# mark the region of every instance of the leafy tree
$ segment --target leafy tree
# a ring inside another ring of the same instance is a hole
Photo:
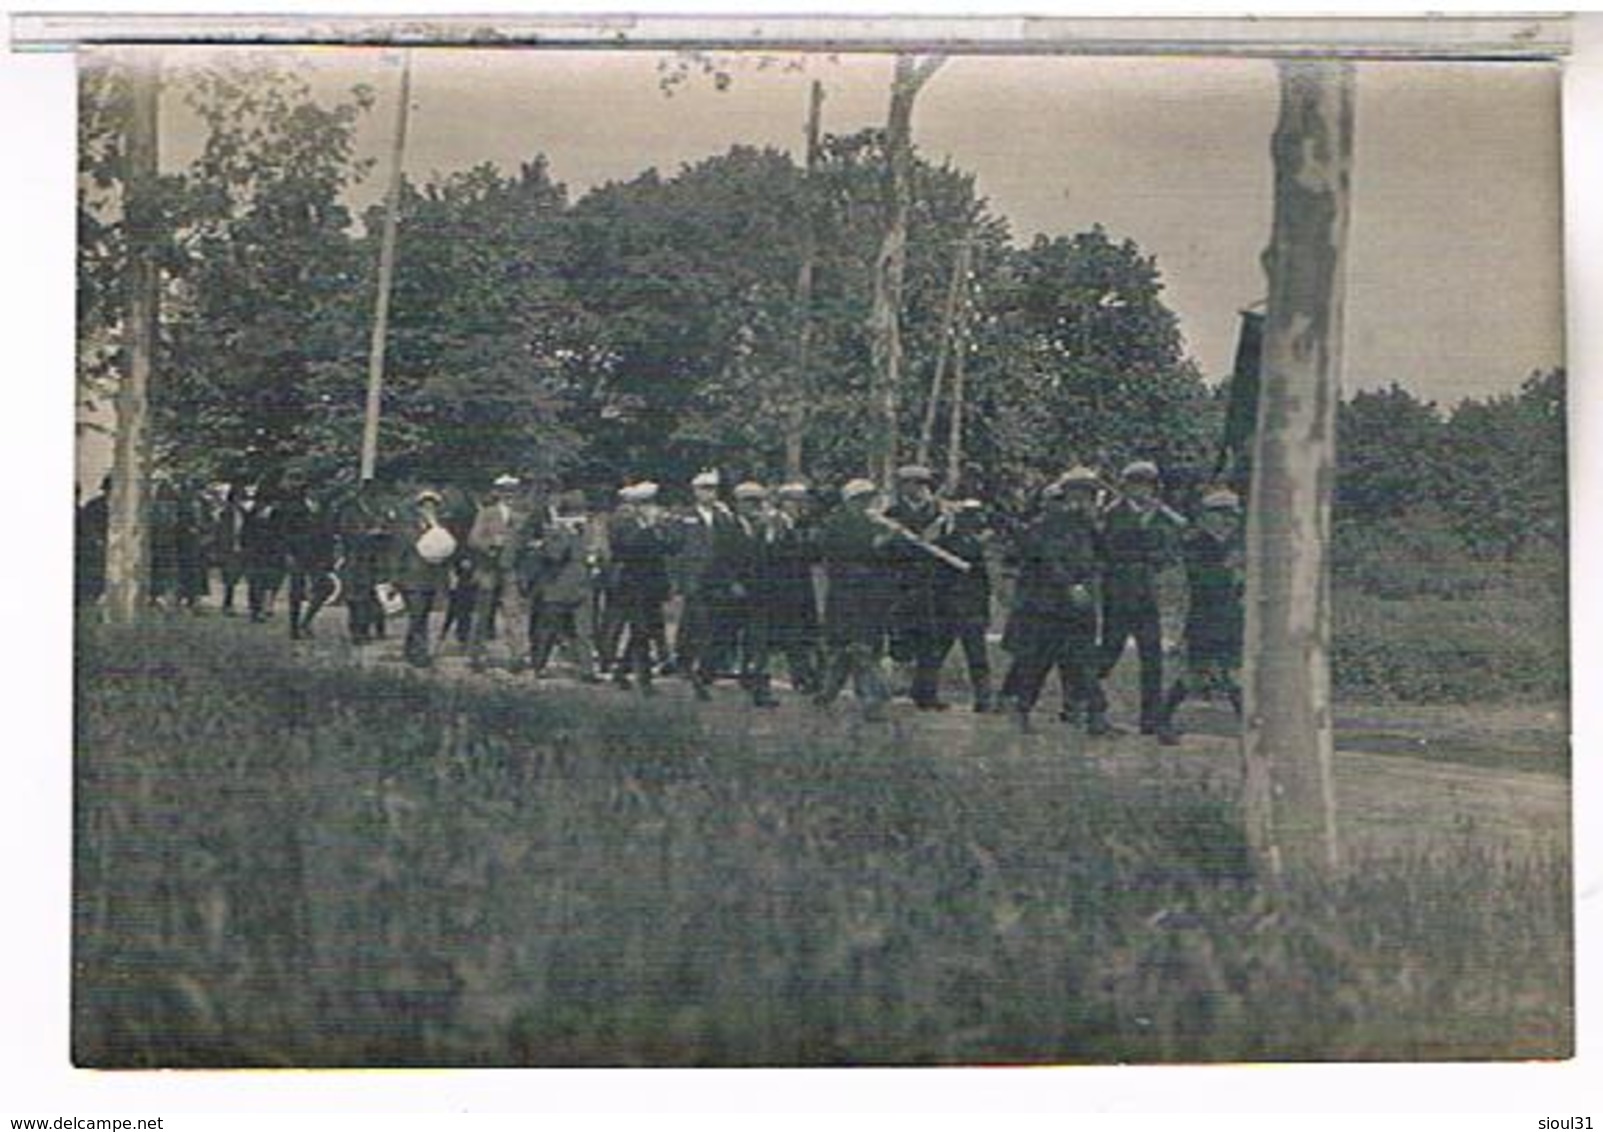
[[[571,299],[564,277],[566,190],[551,180],[545,160],[536,158],[508,177],[487,163],[423,186],[403,185],[397,240],[397,265],[392,301],[381,462],[393,474],[483,482],[507,470],[552,480],[577,460],[581,431],[593,427],[611,359],[599,322]],[[376,209],[366,227],[376,234],[380,221]]]
[[[1396,517],[1431,499],[1436,491],[1444,424],[1434,403],[1423,402],[1394,382],[1385,390],[1361,391],[1340,405],[1337,417],[1337,470],[1334,506],[1336,521],[1371,521]]]
[[[165,300],[161,380],[153,389],[153,416],[158,443],[167,463],[206,475],[253,475],[294,458],[327,467],[350,459],[344,437],[358,427],[369,294],[364,261],[353,238],[343,193],[367,171],[352,155],[356,122],[372,101],[366,88],[353,88],[348,100],[325,106],[314,99],[305,77],[277,62],[247,55],[210,64],[182,75],[187,103],[209,130],[201,155],[173,182],[169,223],[173,251]]]
[[[1532,374],[1516,394],[1461,402],[1446,421],[1438,496],[1460,534],[1477,550],[1510,556],[1530,546],[1563,546],[1567,531],[1567,499],[1565,445],[1566,371],[1556,369]]]
[[[1155,261],[1129,240],[1116,242],[1099,226],[1071,237],[1039,237],[1027,248],[1011,251],[982,302],[974,349],[987,374],[978,379],[981,411],[976,421],[976,456],[997,480],[1037,481],[1077,460],[1111,467],[1136,456],[1154,458],[1166,466],[1199,463],[1217,438],[1217,413],[1199,373],[1186,356],[1177,318],[1162,301],[1162,280]]]

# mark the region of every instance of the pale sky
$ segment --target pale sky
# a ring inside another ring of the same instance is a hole
[[[1543,64],[1438,64],[1378,62],[1359,65],[1345,378],[1348,391],[1397,381],[1442,403],[1513,389],[1531,370],[1563,362],[1558,68]],[[914,114],[915,141],[925,156],[975,171],[982,192],[1022,244],[1038,232],[1068,235],[1098,222],[1156,257],[1192,354],[1210,379],[1229,372],[1238,309],[1264,296],[1259,260],[1271,219],[1269,142],[1277,108],[1274,64],[1264,61],[973,56],[953,58],[923,89]],[[732,87],[721,93],[699,75],[665,98],[657,79],[659,53],[432,50],[416,51],[406,171],[415,178],[490,161],[509,169],[542,151],[573,197],[608,179],[627,179],[652,166],[669,175],[682,164],[745,143],[800,150],[808,85],[815,76],[825,83],[824,129],[841,134],[884,122],[891,65],[888,56],[812,57],[802,71],[735,66]],[[366,80],[380,92],[362,127],[361,151],[379,155],[393,120],[398,71],[394,54],[321,48],[315,55],[321,90]],[[175,98],[169,97],[163,164],[177,164],[193,154],[195,142]],[[360,192],[364,201],[380,192],[377,173]]]

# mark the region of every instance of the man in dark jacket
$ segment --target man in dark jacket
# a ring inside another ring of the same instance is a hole
[[[242,538],[248,515],[246,489],[242,483],[230,483],[212,526],[211,555],[218,568],[222,587],[222,611],[225,616],[233,615],[235,593],[239,583],[246,576]]]
[[[718,497],[719,477],[715,471],[705,471],[692,478],[693,503],[675,524],[675,543],[672,565],[675,583],[682,600],[674,652],[676,671],[691,681],[699,698],[706,698],[709,684],[730,666],[737,627],[736,612],[730,605],[730,578],[719,570],[727,564],[736,525],[733,513]],[[716,561],[722,553],[724,564]]]
[[[891,614],[891,652],[894,660],[914,666],[910,698],[920,710],[944,710],[946,705],[939,700],[939,677],[943,658],[950,647],[951,635],[941,619],[938,604],[943,571],[952,569],[904,538],[887,543],[897,583]],[[906,465],[897,471],[897,499],[884,516],[929,541],[937,535],[943,514],[932,490],[933,473],[922,465]]]
[[[887,606],[895,590],[887,544],[894,536],[872,518],[870,511],[878,493],[874,482],[856,478],[842,487],[842,505],[819,525],[817,545],[828,576],[824,619],[826,662],[815,704],[827,707],[838,695],[849,677],[867,718],[879,718],[889,694],[879,669],[880,649],[885,633]]]
[[[771,708],[778,705],[771,692],[769,665],[773,588],[773,563],[777,531],[773,515],[767,508],[767,490],[760,484],[749,480],[735,487],[735,525],[728,542],[718,549],[732,558],[727,567],[719,563],[718,572],[729,580],[729,594],[723,605],[734,626],[735,647],[739,657],[741,682],[757,707]]]
[[[655,501],[659,486],[649,481],[631,485],[619,491],[620,503],[609,529],[613,576],[609,597],[625,642],[614,672],[614,682],[621,688],[630,688],[629,672],[633,671],[643,694],[652,694],[652,641],[664,639],[663,607],[669,597],[668,556],[673,544],[667,521]]]
[[[1097,477],[1090,469],[1076,466],[1043,494],[1045,512],[1020,535],[1017,551],[1019,574],[1008,634],[1014,656],[1014,668],[1007,678],[1019,724],[1025,730],[1047,674],[1056,666],[1063,673],[1067,695],[1065,711],[1071,719],[1079,707],[1085,708],[1088,733],[1106,734],[1105,702],[1098,678],[1096,585],[1102,567],[1100,538],[1095,520]]]
[[[1173,745],[1180,741],[1174,720],[1179,707],[1192,692],[1224,695],[1239,718],[1243,709],[1238,677],[1242,657],[1244,608],[1244,556],[1239,498],[1232,491],[1220,488],[1203,496],[1201,519],[1185,538],[1183,546],[1188,586],[1188,603],[1186,623],[1186,670],[1173,684],[1162,706],[1158,732],[1160,744]]]
[[[334,596],[337,584],[334,572],[336,561],[336,531],[328,509],[308,493],[304,481],[296,477],[286,481],[283,495],[275,513],[289,573],[289,633],[292,640],[313,636],[312,622],[324,604]]]
[[[1122,471],[1119,496],[1103,513],[1103,535],[1106,560],[1103,577],[1100,676],[1105,681],[1117,665],[1131,637],[1136,641],[1140,670],[1140,729],[1143,734],[1155,734],[1161,712],[1162,682],[1162,640],[1157,579],[1170,559],[1172,532],[1185,521],[1162,505],[1158,495],[1159,471],[1150,461],[1135,461]]]
[[[587,508],[584,492],[574,491],[559,497],[558,510],[535,543],[531,591],[539,601],[533,645],[534,664],[538,673],[543,673],[558,643],[569,647],[581,682],[597,682],[594,641],[593,594],[600,561],[595,550],[594,520],[586,514]]]
[[[247,509],[241,533],[242,556],[247,588],[247,598],[250,621],[261,622],[271,615],[273,602],[282,583],[286,564],[286,552],[276,516],[277,504],[277,484],[270,480],[265,480],[255,486],[247,502]]]
[[[940,571],[936,600],[937,619],[944,636],[940,649],[941,665],[953,639],[962,647],[967,667],[976,714],[992,710],[991,676],[986,636],[990,620],[991,588],[987,556],[990,534],[984,506],[978,499],[964,499],[944,518],[934,542],[970,565],[967,573],[948,566]]]
[[[818,560],[817,533],[810,509],[811,493],[806,483],[794,482],[781,485],[778,490],[778,507],[772,518],[775,534],[769,561],[768,620],[768,644],[772,652],[784,655],[793,689],[808,696],[818,692],[820,625],[813,569]]]

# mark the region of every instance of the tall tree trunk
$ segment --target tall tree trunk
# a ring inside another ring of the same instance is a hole
[[[1272,240],[1264,256],[1269,292],[1247,537],[1244,758],[1248,839],[1270,874],[1283,881],[1322,874],[1338,864],[1328,643],[1330,618],[1328,558],[1334,455],[1334,421],[1338,401],[1354,111],[1354,82],[1351,64],[1326,61],[1293,61],[1280,64],[1281,110],[1274,138],[1275,206]]]
[[[919,464],[928,465],[931,460],[940,399],[951,350],[957,315],[967,277],[971,246],[971,235],[965,232],[956,250],[939,333],[937,354],[922,422],[917,457]]]
[[[126,133],[123,208],[127,240],[125,315],[122,336],[125,369],[117,393],[112,492],[109,502],[107,562],[107,608],[112,621],[128,625],[142,616],[149,591],[150,547],[148,516],[149,440],[149,391],[159,320],[159,277],[155,256],[160,213],[157,195],[158,145],[159,57],[154,50],[126,52],[121,62],[131,91]]]
[[[871,322],[875,387],[873,400],[880,420],[880,432],[873,459],[873,474],[886,486],[893,480],[899,449],[898,421],[902,360],[900,321],[905,269],[908,215],[911,207],[912,181],[911,115],[918,91],[944,61],[943,57],[916,58],[905,54],[896,58],[885,141],[889,205],[886,227],[875,262]]]
[[[401,181],[410,99],[411,53],[403,52],[395,130],[392,138],[381,242],[374,318],[371,333],[360,464],[360,479],[365,482],[373,479],[376,469],[387,336],[388,314],[393,278]]]
[[[803,186],[805,205],[803,240],[795,293],[797,328],[794,381],[788,393],[789,401],[785,427],[785,475],[790,480],[800,479],[803,471],[805,437],[813,387],[810,370],[813,327],[812,310],[813,275],[817,248],[817,211],[815,173],[819,155],[820,124],[824,90],[822,83],[815,79],[811,87],[806,134],[806,147]]]

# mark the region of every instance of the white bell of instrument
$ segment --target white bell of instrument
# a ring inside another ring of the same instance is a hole
[[[457,549],[457,539],[442,526],[432,526],[422,533],[414,544],[416,551],[423,560],[431,564],[440,564],[450,559]]]

